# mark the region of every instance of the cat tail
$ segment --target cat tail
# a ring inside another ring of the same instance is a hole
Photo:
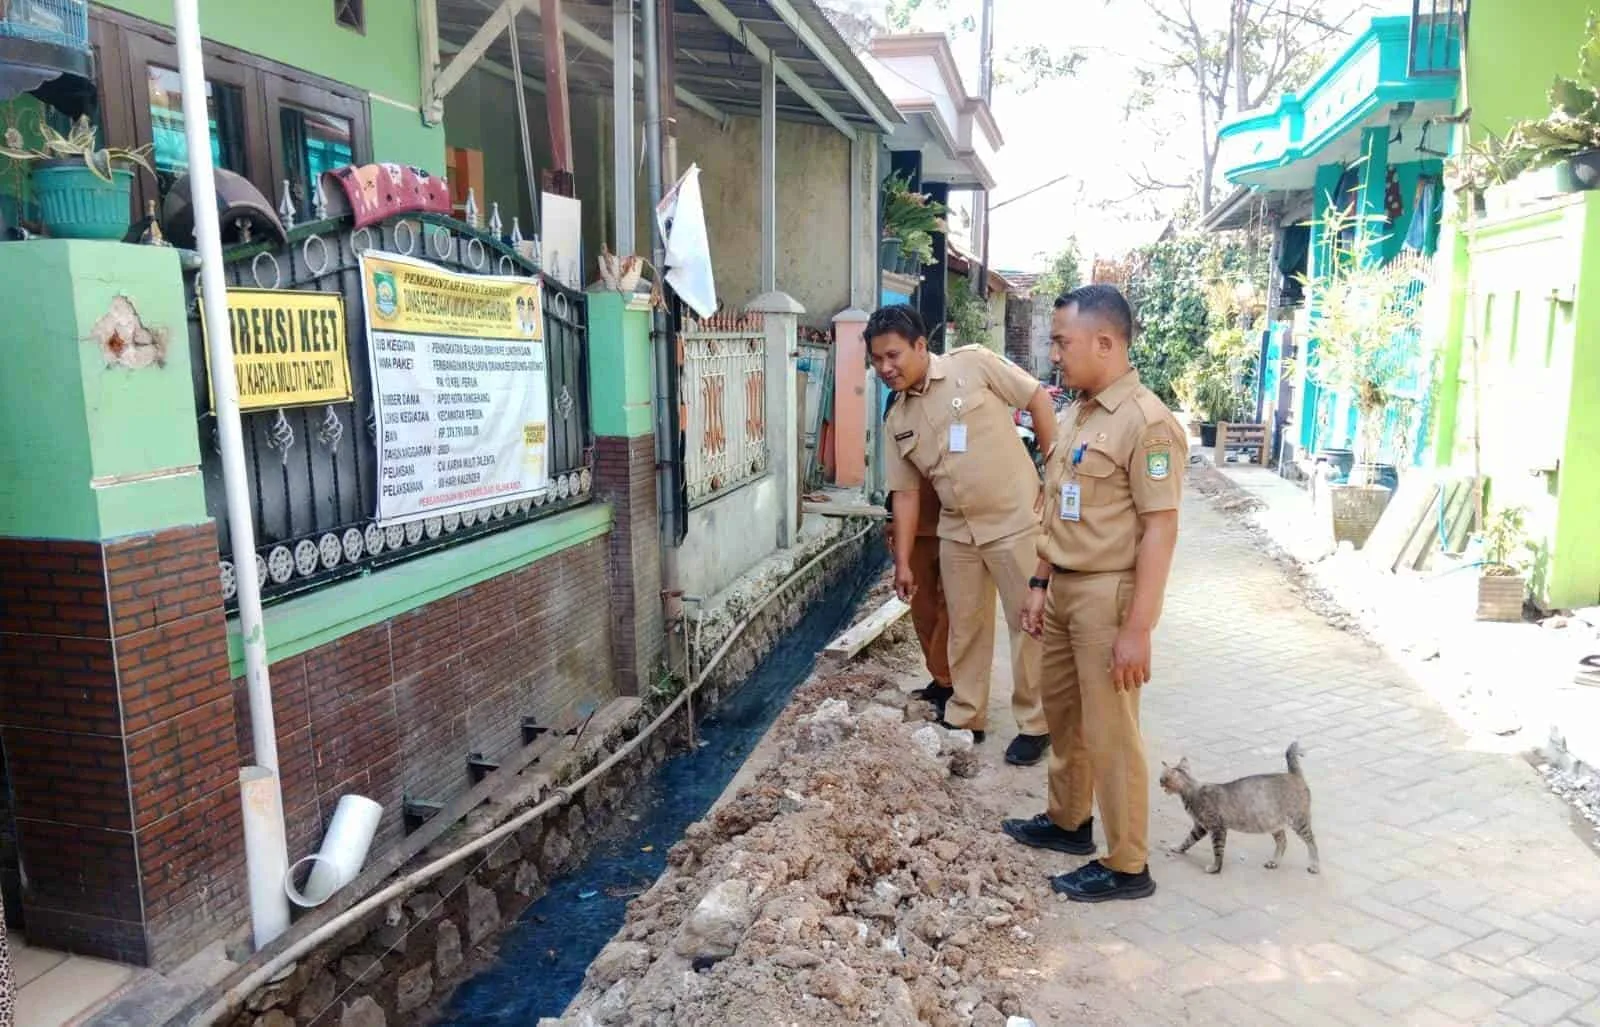
[[[1298,741],[1293,741],[1286,751],[1285,756],[1289,773],[1298,776],[1302,776],[1301,761],[1302,751]]]

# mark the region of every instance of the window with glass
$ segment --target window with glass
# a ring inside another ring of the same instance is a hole
[[[164,198],[175,178],[187,169],[187,143],[181,84],[178,71],[151,63],[146,70],[153,164],[156,169],[160,196]],[[212,157],[215,166],[248,176],[245,140],[243,89],[206,81],[206,97]]]
[[[355,161],[354,126],[348,118],[282,103],[279,110],[280,128],[283,141],[283,179],[288,182],[294,203],[300,211],[310,211],[309,201],[314,195],[314,184],[322,174],[351,164]]]
[[[212,155],[217,166],[245,177],[275,209],[281,202],[285,181],[300,217],[310,217],[316,180],[327,170],[370,161],[370,125],[365,95],[343,85],[231,48],[205,43],[206,104]],[[169,29],[97,4],[91,8],[91,30],[97,55],[103,124],[109,144],[122,147],[151,146],[156,179],[140,174],[134,197],[136,217],[149,201],[163,202],[175,179],[187,169],[187,143],[175,44]]]

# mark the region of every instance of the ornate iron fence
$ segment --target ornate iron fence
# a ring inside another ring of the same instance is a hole
[[[358,256],[368,250],[423,258],[443,268],[468,274],[537,275],[539,268],[492,235],[445,216],[411,215],[354,231],[348,218],[323,219],[291,229],[287,245],[250,245],[231,248],[224,257],[230,287],[335,292],[344,295],[353,402],[320,407],[244,412],[244,444],[264,601],[276,600],[571,508],[591,499],[593,442],[588,396],[586,296],[543,277],[543,302],[549,394],[551,492],[538,497],[390,526],[376,524],[377,434]],[[211,407],[195,274],[187,279],[196,409],[204,411],[199,425],[207,509],[217,522],[224,598],[231,610],[236,589],[217,434]]]
[[[685,473],[689,505],[699,506],[764,475],[769,465],[765,402],[766,339],[764,321],[760,314],[718,314],[703,320],[684,312],[680,323],[679,354],[686,440]]]

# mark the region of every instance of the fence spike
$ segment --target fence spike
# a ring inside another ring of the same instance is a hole
[[[292,198],[291,184],[288,179],[284,179],[282,185],[282,194],[278,210],[283,227],[287,230],[293,228],[295,223],[295,217],[298,212]]]
[[[464,210],[466,222],[472,228],[480,228],[480,213],[474,189],[469,186]]]
[[[328,216],[328,207],[321,176],[317,177],[313,187],[313,215],[318,220],[325,220]]]
[[[520,229],[519,218],[513,215],[512,228],[510,239],[512,246],[516,247],[525,240]]]
[[[491,203],[491,213],[488,226],[491,234],[498,240],[502,237],[503,224],[500,213],[498,202]]]

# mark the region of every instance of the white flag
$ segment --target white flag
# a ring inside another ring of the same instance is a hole
[[[692,163],[671,190],[663,197],[656,210],[658,225],[666,243],[666,280],[680,297],[701,317],[710,317],[718,308],[699,180],[700,168]]]

